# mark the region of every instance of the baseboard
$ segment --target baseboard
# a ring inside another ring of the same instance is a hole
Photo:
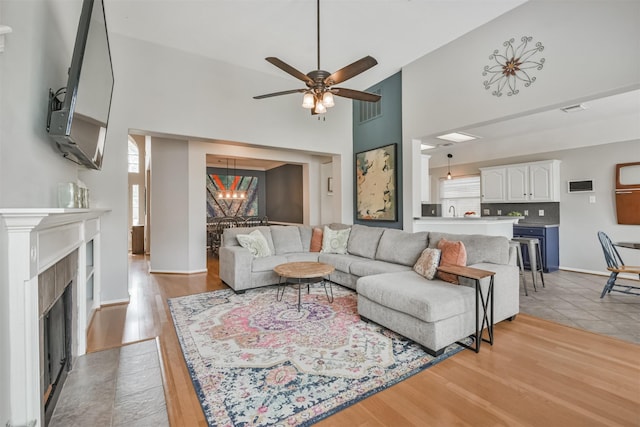
[[[163,274],[190,274],[205,273],[209,270],[205,269],[193,270],[187,270],[189,271],[181,270],[166,270],[150,269],[149,271],[150,273]]]
[[[127,304],[130,302],[130,298],[124,298],[126,299],[111,300],[102,302],[98,308],[97,307],[96,311],[108,306]]]
[[[608,272],[597,271],[568,267],[560,266],[559,269],[565,271],[569,271],[583,273],[607,277],[611,274]],[[619,274],[618,277],[619,278],[631,280],[640,281],[640,279],[634,275],[628,274]]]

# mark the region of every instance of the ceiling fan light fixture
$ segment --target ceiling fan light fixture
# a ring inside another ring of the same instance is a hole
[[[335,106],[333,93],[329,91],[325,91],[322,98],[322,103],[325,107],[329,108]]]
[[[322,114],[326,113],[327,110],[325,106],[322,102],[318,101],[316,103],[314,112],[317,114]]]
[[[314,108],[315,104],[315,98],[312,92],[308,91],[304,93],[302,107],[306,109],[310,109]]]

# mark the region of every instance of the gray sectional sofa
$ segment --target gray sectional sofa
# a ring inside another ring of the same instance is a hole
[[[467,254],[467,266],[494,271],[494,323],[513,317],[519,312],[519,278],[515,255],[506,237],[427,232],[410,233],[394,229],[358,225],[330,224],[333,229],[351,227],[346,254],[310,252],[312,228],[307,226],[264,226],[249,228],[231,228],[224,231],[222,245],[219,252],[220,279],[237,292],[278,283],[279,277],[272,269],[279,264],[298,261],[317,261],[333,265],[335,269],[330,281],[358,291],[358,311],[361,316],[384,326],[421,344],[432,354],[440,354],[449,344],[475,333],[475,289],[471,281],[460,277],[460,286],[438,280],[428,280],[413,271],[413,266],[426,246],[435,248],[441,238],[464,242]],[[264,235],[273,256],[255,257],[237,241],[236,234],[247,234],[257,228]],[[489,278],[480,283],[486,293]]]

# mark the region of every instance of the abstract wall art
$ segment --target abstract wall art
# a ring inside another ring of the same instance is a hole
[[[384,146],[356,154],[356,216],[358,220],[385,221],[397,221],[396,161],[396,143]]]

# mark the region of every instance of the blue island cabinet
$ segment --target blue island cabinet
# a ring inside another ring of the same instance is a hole
[[[513,226],[513,237],[534,237],[540,240],[543,268],[544,273],[548,273],[559,269],[559,225],[533,225],[519,224]],[[522,249],[525,269],[530,269],[528,250],[527,246],[522,244]]]

